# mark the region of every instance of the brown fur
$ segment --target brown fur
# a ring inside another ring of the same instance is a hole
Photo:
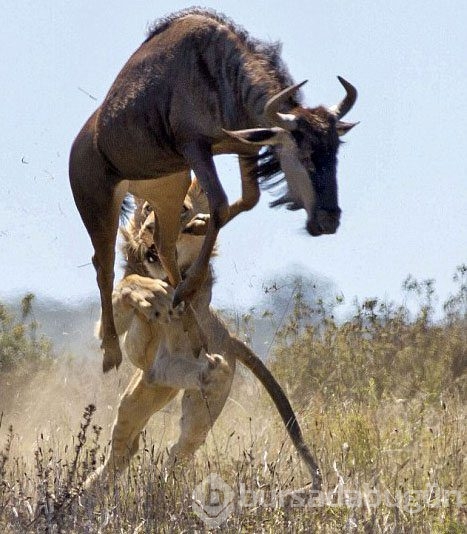
[[[337,200],[336,159],[339,134],[349,129],[340,119],[356,100],[356,90],[341,78],[348,95],[336,109],[302,107],[292,80],[280,58],[279,47],[255,40],[222,16],[198,9],[192,9],[172,16],[156,26],[149,37],[130,58],[117,77],[102,104],[86,123],[74,142],[70,157],[70,182],[76,204],[92,241],[95,253],[93,258],[102,304],[104,372],[121,363],[121,353],[113,319],[111,299],[114,277],[115,245],[119,208],[127,191],[150,202],[157,215],[158,230],[155,245],[171,285],[176,288],[174,304],[191,300],[204,279],[220,227],[243,211],[253,208],[259,200],[258,179],[266,179],[282,168],[289,186],[285,202],[307,211],[307,229],[311,235],[334,234],[339,224],[340,211]],[[194,171],[208,196],[210,219],[199,255],[182,282],[174,250],[179,232],[179,211],[190,183],[190,168]],[[242,197],[230,205],[216,171],[213,154],[238,153],[242,184]],[[188,306],[185,327],[190,330],[194,353],[205,343]],[[274,146],[267,158],[258,155],[258,146]]]

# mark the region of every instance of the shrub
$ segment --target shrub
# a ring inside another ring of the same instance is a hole
[[[36,366],[50,363],[53,359],[52,343],[42,335],[38,335],[38,324],[33,316],[32,304],[34,300],[34,294],[28,293],[21,301],[20,305],[21,315],[20,319],[3,304],[0,303],[0,373],[4,373],[18,370],[26,364],[31,364]]]
[[[419,282],[409,276],[403,286],[408,296],[415,295],[418,300],[417,309],[412,313],[407,304],[399,305],[385,303],[377,298],[355,301],[352,317],[340,323],[335,320],[331,308],[311,306],[304,299],[300,286],[294,294],[294,309],[279,332],[274,353],[273,370],[298,405],[306,405],[312,396],[318,395],[329,401],[367,403],[387,399],[409,399],[420,397],[431,401],[438,400],[443,392],[455,389],[465,396],[465,382],[467,366],[467,266],[459,266],[454,277],[459,291],[444,304],[444,317],[434,321],[435,290],[433,280]]]

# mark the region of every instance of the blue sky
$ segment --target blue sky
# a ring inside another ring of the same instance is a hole
[[[419,278],[435,278],[442,298],[452,290],[450,279],[456,265],[467,261],[467,186],[465,128],[467,105],[467,4],[463,1],[435,2],[313,1],[235,1],[203,3],[225,13],[258,37],[283,41],[283,57],[296,81],[310,80],[304,89],[307,105],[333,104],[343,96],[335,75],[341,74],[359,88],[359,100],[347,119],[362,121],[348,136],[340,151],[339,168],[340,203],[343,210],[342,224],[336,235],[311,239],[304,231],[305,213],[268,209],[269,194],[264,192],[259,207],[235,220],[221,232],[215,300],[219,305],[251,306],[260,298],[263,281],[298,265],[305,273],[313,273],[331,279],[349,302],[355,296],[376,296],[401,300],[400,282],[410,273]],[[74,206],[68,184],[67,161],[71,141],[103,97],[120,68],[144,38],[147,25],[160,16],[191,5],[180,1],[110,0],[57,2],[2,0],[2,16],[0,76],[2,100],[0,106],[0,260],[0,298],[28,290],[72,303],[97,293],[90,242]],[[240,182],[235,160],[223,157],[217,165],[231,200],[238,195]]]

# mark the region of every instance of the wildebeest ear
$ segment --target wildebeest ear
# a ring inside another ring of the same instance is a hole
[[[352,123],[341,121],[337,121],[336,126],[337,132],[339,136],[343,136],[355,126],[360,122]]]
[[[259,145],[273,145],[281,143],[283,139],[284,129],[277,127],[273,127],[271,128],[259,128],[242,130],[232,131],[222,130],[228,135],[245,143]]]

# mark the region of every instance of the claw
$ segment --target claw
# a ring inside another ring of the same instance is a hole
[[[221,359],[218,355],[213,355],[205,354],[205,358],[206,357],[208,361],[208,365],[210,369],[214,369],[215,368],[220,364],[222,360]]]
[[[131,295],[132,289],[129,287],[124,287],[121,291],[121,292],[122,297],[126,297],[130,295]]]
[[[204,355],[207,361],[207,365],[200,374],[200,388],[203,393],[207,393],[208,388],[216,388],[220,381],[225,381],[230,372],[228,364],[221,355],[205,353]]]
[[[179,315],[185,313],[187,307],[185,301],[182,301],[181,303],[176,306],[173,306],[174,311]]]

